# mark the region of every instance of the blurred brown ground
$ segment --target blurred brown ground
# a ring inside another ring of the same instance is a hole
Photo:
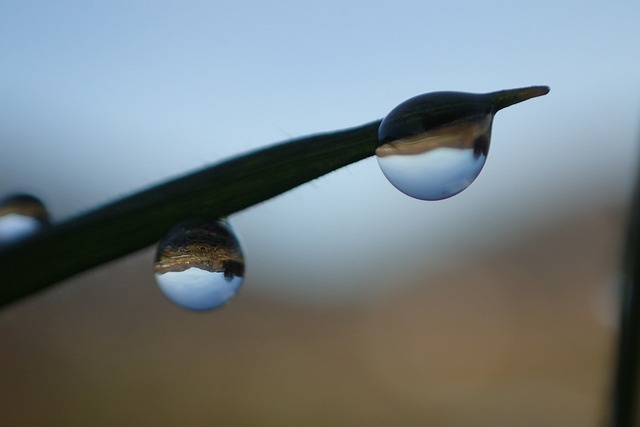
[[[77,277],[49,292],[0,311],[0,425],[109,426],[117,425],[272,426],[581,426],[601,426],[606,409],[615,331],[616,278],[626,211],[624,207],[603,207],[600,211],[574,212],[500,250],[488,248],[474,259],[459,260],[456,267],[436,271],[400,291],[336,307],[313,306],[267,298],[251,291],[251,278],[233,303],[216,313],[194,314],[181,311],[165,302],[152,281],[150,250]]]

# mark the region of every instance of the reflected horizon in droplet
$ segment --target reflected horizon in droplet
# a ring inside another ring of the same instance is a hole
[[[475,118],[396,140],[380,145],[376,150],[377,160],[384,175],[397,189],[412,197],[424,200],[441,200],[454,196],[468,187],[477,177],[485,164],[489,148],[492,115],[480,118]]]
[[[154,267],[156,281],[164,294],[169,300],[183,308],[195,311],[211,310],[223,306],[233,298],[243,283],[244,269],[244,260],[239,243],[226,221],[193,220],[181,223],[168,232],[164,239],[159,243]]]
[[[0,202],[0,246],[11,244],[38,232],[44,227],[49,225],[48,214],[44,205],[40,200],[30,195],[20,194],[9,197]]]

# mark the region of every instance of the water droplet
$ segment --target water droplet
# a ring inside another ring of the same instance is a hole
[[[229,302],[238,291],[243,281],[244,273],[244,259],[240,245],[229,224],[223,220],[194,220],[181,223],[171,229],[158,245],[154,267],[156,281],[166,297],[174,303],[186,309],[200,311],[215,309]]]
[[[425,94],[412,98],[400,104],[385,117],[379,128],[376,154],[383,173],[394,186],[409,196],[425,200],[441,200],[459,193],[469,186],[476,178],[484,166],[489,148],[492,122],[496,111],[532,98],[545,95],[549,92],[548,86],[532,86],[481,94],[454,92],[437,92]]]
[[[379,144],[376,150],[376,155],[382,172],[395,187],[407,195],[424,200],[439,200],[451,197],[466,189],[477,177],[485,164],[490,143],[492,121],[494,116],[491,104],[481,101],[480,95],[453,93],[437,93],[418,96],[401,104],[389,113],[382,122],[379,129]],[[463,105],[455,105],[459,109],[437,117],[433,114],[420,115],[420,110],[447,101],[456,96],[468,97],[473,101]]]
[[[45,206],[40,200],[33,196],[25,194],[17,194],[0,201],[0,246],[10,244],[37,232],[49,224],[49,217]]]
[[[437,129],[398,139],[380,146],[376,150],[377,159],[384,174],[395,187],[407,195],[424,200],[439,200],[451,197],[466,189],[477,177],[485,164],[489,148],[492,116],[485,117],[441,127]]]

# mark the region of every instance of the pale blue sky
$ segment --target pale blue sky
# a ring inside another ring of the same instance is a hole
[[[408,97],[435,90],[487,91],[538,84],[550,85],[551,94],[500,112],[495,119],[491,150],[484,171],[469,189],[450,200],[432,203],[409,199],[386,182],[375,161],[370,158],[232,218],[247,251],[247,275],[253,287],[323,297],[334,287],[347,296],[371,285],[369,273],[392,285],[404,273],[420,274],[420,268],[431,268],[450,256],[504,237],[573,206],[596,208],[624,200],[633,176],[640,125],[640,1],[538,1],[348,2],[340,1],[308,2],[3,1],[0,7],[0,194],[23,190],[37,194],[50,205],[54,219],[60,219],[167,178],[241,152],[292,137],[357,125],[381,117]]]

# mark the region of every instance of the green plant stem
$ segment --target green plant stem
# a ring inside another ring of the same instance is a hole
[[[630,214],[623,267],[623,272],[620,317],[615,375],[614,377],[611,427],[637,427],[640,422],[640,261],[640,173],[638,173]]]
[[[201,217],[210,218],[224,217],[261,202],[334,170],[373,155],[375,151],[380,120],[359,127],[335,132],[315,135],[279,144],[238,157],[146,190],[51,227],[47,230],[0,251],[0,306],[8,304],[45,288],[65,278],[148,246],[158,241],[167,230],[182,220]]]
[[[359,127],[297,139],[247,154],[146,190],[57,225],[0,251],[0,306],[8,304],[73,275],[140,249],[157,242],[170,227],[185,219],[223,217],[261,202],[334,170],[373,155],[378,142],[379,120]],[[417,126],[422,131],[457,121],[473,118],[480,114],[492,114],[505,107],[548,93],[549,89],[543,85],[481,94],[472,94],[456,92],[439,92],[421,96],[421,107],[411,110],[411,114],[394,119],[394,124],[400,127]]]

